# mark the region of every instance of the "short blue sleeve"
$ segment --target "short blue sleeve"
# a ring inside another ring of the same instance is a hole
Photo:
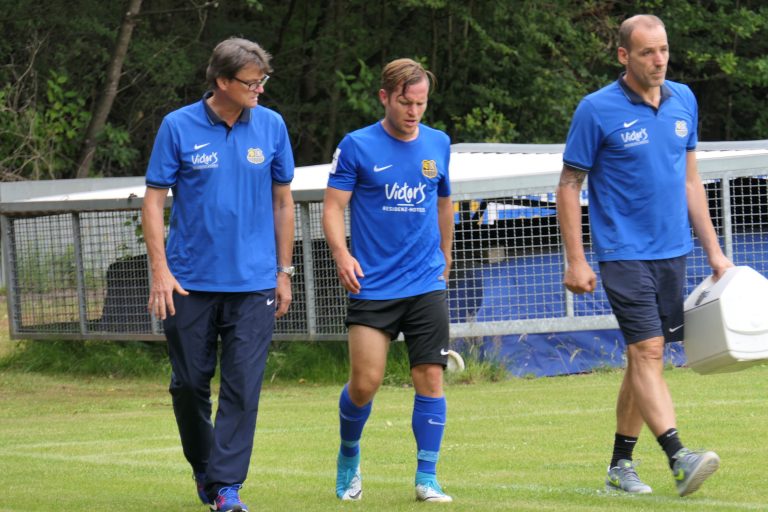
[[[692,126],[689,132],[689,136],[687,144],[687,150],[691,151],[695,150],[698,142],[698,106],[696,98],[691,89],[687,87],[688,96],[690,103],[690,108],[693,118]]]
[[[566,141],[563,157],[563,162],[570,167],[581,170],[588,171],[592,169],[603,138],[603,131],[600,120],[596,111],[589,101],[583,99],[579,104],[574,114]]]
[[[278,140],[276,147],[275,155],[272,162],[271,171],[272,180],[277,183],[282,184],[288,184],[292,182],[294,175],[294,171],[295,165],[290,141],[285,123],[281,119],[280,128],[278,131]]]
[[[334,154],[329,176],[328,185],[330,187],[345,191],[353,191],[357,181],[357,159],[354,142],[349,136],[345,136],[337,148]]]
[[[178,135],[173,127],[173,124],[166,115],[163,120],[156,136],[149,162],[145,180],[147,186],[158,188],[171,188],[176,184],[177,174],[180,168],[179,145]]]

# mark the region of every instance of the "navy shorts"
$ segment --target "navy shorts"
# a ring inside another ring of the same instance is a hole
[[[415,296],[388,300],[350,299],[345,325],[363,325],[385,331],[393,341],[402,331],[408,349],[410,368],[422,364],[439,364],[445,367],[447,362],[449,335],[449,317],[446,290],[439,290]]]
[[[600,263],[601,278],[614,314],[627,344],[631,344],[651,338],[661,336],[668,342],[683,340],[684,328],[683,296],[686,272],[686,255],[674,258],[658,260],[609,261]]]

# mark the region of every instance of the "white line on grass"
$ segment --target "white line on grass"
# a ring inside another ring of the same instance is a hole
[[[705,508],[728,508],[742,510],[765,510],[765,504],[723,501],[705,498],[684,499],[666,496],[628,496],[604,491],[600,489],[586,488],[558,487],[550,485],[530,484],[494,484],[485,480],[474,483],[464,480],[459,484],[450,484],[446,486],[457,500],[461,500],[461,493],[455,490],[468,489],[485,493],[495,491],[505,493],[524,493],[539,497],[543,495],[577,495],[617,500],[627,499],[648,501],[655,504],[672,505],[676,509],[688,508],[698,510]],[[0,457],[9,457],[67,462],[77,461],[94,463],[107,466],[149,467],[153,468],[173,466],[174,469],[187,467],[183,462],[172,462],[160,465],[157,460],[145,461],[115,460],[113,453],[102,455],[71,456],[51,454],[18,453],[2,449]],[[261,475],[271,477],[280,476],[293,482],[297,477],[326,481],[329,489],[328,494],[331,502],[333,481],[335,477],[335,466],[324,472],[298,470],[294,468],[267,468],[252,466],[249,471],[250,476]],[[405,475],[401,477],[383,477],[367,474],[364,481],[376,484],[393,485],[410,484],[410,477]],[[147,453],[153,450],[139,450],[132,453]],[[177,446],[172,449],[181,451]]]

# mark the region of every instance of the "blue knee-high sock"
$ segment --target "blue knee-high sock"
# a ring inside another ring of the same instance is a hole
[[[352,401],[349,395],[347,385],[345,385],[341,393],[339,401],[340,435],[341,440],[340,453],[346,457],[355,457],[359,452],[359,441],[361,437],[363,429],[372,409],[372,401],[361,407],[356,406]]]
[[[446,422],[446,415],[447,407],[445,397],[433,398],[415,394],[412,422],[412,427],[418,448],[417,460],[418,464],[417,471],[423,473],[436,474],[436,466]]]

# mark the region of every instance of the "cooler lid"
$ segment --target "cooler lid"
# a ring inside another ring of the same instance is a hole
[[[702,306],[714,301],[719,300],[723,292],[730,283],[741,273],[745,270],[755,272],[754,270],[748,267],[732,267],[726,271],[724,275],[715,283],[712,274],[706,278],[689,294],[684,303],[684,310],[688,311],[697,307]]]
[[[727,270],[723,276],[715,283],[711,275],[706,278],[689,294],[684,303],[684,309],[687,311],[720,299],[724,296],[729,294],[733,297],[746,296],[754,297],[768,307],[768,280],[758,272],[747,266],[736,266]]]
[[[768,280],[759,273],[748,267],[735,267],[742,270],[737,270],[721,292],[721,313],[726,327],[730,330],[745,334],[756,334],[768,331]]]

